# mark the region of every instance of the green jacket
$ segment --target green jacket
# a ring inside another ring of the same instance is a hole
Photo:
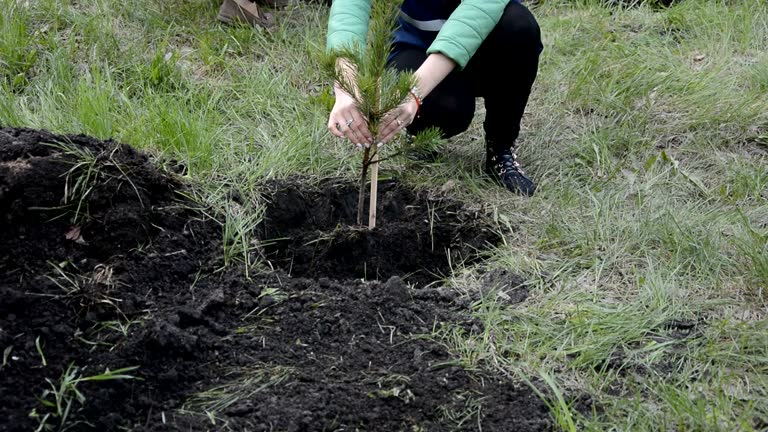
[[[460,68],[464,68],[479,47],[498,22],[510,0],[462,0],[460,4],[447,19],[440,29],[435,39],[427,49],[427,53],[441,53],[456,62]],[[331,50],[347,46],[364,46],[367,38],[368,27],[371,5],[370,0],[334,0],[331,7],[328,25],[327,42],[327,50]]]

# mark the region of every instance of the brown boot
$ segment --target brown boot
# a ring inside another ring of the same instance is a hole
[[[275,25],[271,15],[261,11],[256,4],[248,0],[224,0],[221,6],[218,16],[218,20],[227,24],[246,23],[256,27],[262,27],[269,31],[273,31]]]
[[[284,8],[289,5],[291,0],[254,0],[259,5],[271,8],[279,9]]]

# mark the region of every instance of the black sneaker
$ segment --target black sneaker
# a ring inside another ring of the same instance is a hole
[[[532,196],[535,192],[536,186],[532,180],[526,176],[520,165],[517,161],[516,155],[509,149],[495,151],[488,149],[486,155],[485,172],[511,192],[517,193],[528,196]]]

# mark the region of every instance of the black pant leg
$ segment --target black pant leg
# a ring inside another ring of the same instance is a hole
[[[486,110],[484,126],[487,141],[493,145],[505,148],[512,148],[520,132],[520,123],[533,85],[537,75],[539,56],[542,50],[542,45],[539,25],[531,12],[521,4],[512,2],[507,7],[500,21],[486,39],[472,58],[465,69],[467,77],[477,91],[477,95],[483,97]]]

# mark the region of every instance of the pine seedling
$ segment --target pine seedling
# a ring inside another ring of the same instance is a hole
[[[391,51],[391,36],[396,27],[397,14],[399,2],[392,0],[373,0],[367,39],[365,46],[346,46],[336,50],[332,50],[325,56],[324,69],[328,77],[344,91],[353,97],[373,136],[378,136],[380,124],[385,115],[403,102],[417,81],[412,73],[399,72],[387,67],[387,61]],[[369,228],[375,228],[376,197],[378,170],[378,146],[374,144],[364,150],[360,178],[357,218],[357,224],[362,226],[366,177],[371,167],[371,194],[369,204]],[[341,67],[342,63],[346,63],[349,67]]]

